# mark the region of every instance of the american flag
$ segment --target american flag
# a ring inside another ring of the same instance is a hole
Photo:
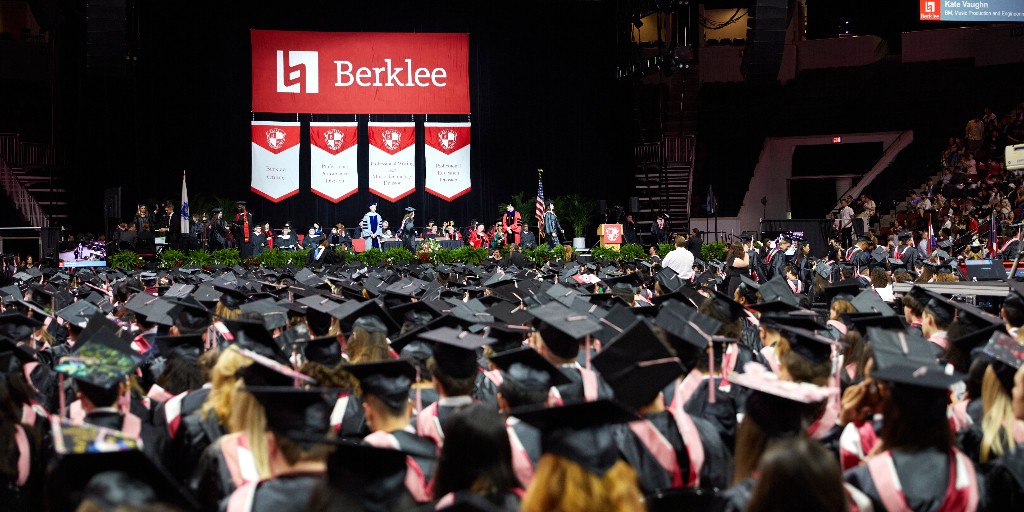
[[[990,257],[998,252],[997,229],[996,213],[994,209],[990,220],[989,239],[990,250],[991,252]]]
[[[536,202],[535,216],[538,221],[538,225],[542,223],[544,214],[546,210],[545,206],[544,193],[541,175],[539,173],[538,180],[538,189],[537,193]]]

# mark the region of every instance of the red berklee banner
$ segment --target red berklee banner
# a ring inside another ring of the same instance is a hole
[[[425,187],[427,192],[443,199],[450,201],[470,191],[471,187],[470,164],[470,123],[424,123],[425,141],[425,162],[426,166]]]
[[[368,127],[369,149],[369,188],[372,193],[390,201],[395,202],[415,191],[415,123],[381,123],[369,122]]]
[[[468,114],[470,109],[468,53],[468,33],[360,33],[251,30],[253,111],[259,112],[331,114],[369,113],[380,114]]]
[[[337,203],[355,193],[358,189],[357,145],[358,140],[357,123],[351,122],[345,123],[311,122],[310,127],[311,153],[311,192],[332,202]]]
[[[251,190],[256,193],[274,202],[278,202],[299,192],[299,173],[300,127],[299,123],[252,121],[252,173]]]

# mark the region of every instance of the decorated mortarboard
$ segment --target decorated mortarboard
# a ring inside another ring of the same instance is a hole
[[[288,309],[279,305],[272,299],[262,299],[257,301],[243,304],[239,307],[243,313],[255,313],[260,315],[266,329],[271,330],[287,326],[288,322]]]
[[[91,316],[96,313],[100,312],[99,308],[90,302],[84,300],[80,300],[57,312],[56,316],[66,321],[70,324],[83,329],[88,323]]]
[[[535,325],[548,348],[558,356],[566,358],[574,357],[578,353],[579,343],[587,336],[597,332],[602,328],[593,318],[588,315],[577,313],[556,302],[552,302],[529,310],[535,317]]]
[[[42,327],[43,323],[37,320],[30,318],[19,312],[13,311],[8,311],[0,314],[0,337],[16,343],[20,342],[27,341],[34,331]]]
[[[930,342],[919,336],[904,332],[895,332],[872,328],[868,332],[868,338],[872,341],[874,353],[874,365],[870,375],[873,379],[918,387],[936,389],[946,389],[953,384],[963,380],[963,375],[952,371],[948,372],[936,362]]]
[[[200,510],[199,506],[193,496],[171,475],[142,451],[139,442],[115,431],[87,424],[75,425],[58,423],[54,429],[54,443],[58,448],[58,455],[47,476],[47,482],[61,492],[50,493],[47,500],[51,510],[80,510],[83,501],[103,504],[102,509],[121,509],[144,510],[154,507],[161,509],[172,507],[176,510]]]
[[[780,380],[777,375],[769,371],[763,366],[757,363],[746,363],[742,373],[734,372],[729,379],[731,383],[752,390],[745,402],[744,410],[745,418],[755,422],[770,438],[784,438],[798,435],[805,430],[807,422],[805,418],[810,405],[820,403],[828,399],[829,389],[809,383]]]
[[[885,303],[878,294],[872,287],[868,287],[858,294],[851,303],[858,312],[864,312],[879,313],[885,316],[897,316],[892,307]]]
[[[830,278],[833,272],[833,265],[829,263],[824,261],[820,261],[815,265],[814,270],[821,278],[826,279]]]
[[[477,372],[478,367],[476,350],[481,347],[495,342],[494,338],[476,335],[464,330],[445,327],[418,334],[419,339],[435,342],[432,349],[434,358],[441,370],[450,376],[457,379],[469,378]]]
[[[830,359],[833,346],[837,344],[834,340],[818,335],[811,331],[797,327],[786,325],[779,325],[780,334],[788,340],[792,351],[815,364],[827,363]]]
[[[136,368],[141,361],[141,356],[134,352],[126,342],[118,337],[114,333],[102,330],[87,339],[79,340],[79,346],[74,356],[65,357],[60,360],[55,368],[58,373],[62,373],[76,380],[104,389],[109,389],[123,381],[124,377]]]
[[[155,336],[154,342],[160,355],[167,358],[178,358],[186,361],[195,364],[204,351],[205,343],[201,334],[190,334],[190,335],[168,336]]]
[[[557,407],[533,406],[511,409],[510,415],[542,431],[542,451],[565,458],[577,464],[590,473],[603,477],[607,472],[620,458],[610,425],[626,423],[639,419],[636,413],[617,402],[607,399],[602,399],[597,401],[572,403]]]
[[[984,350],[986,354],[990,356],[996,361],[992,366],[997,377],[1007,393],[1012,395],[1015,375],[1024,363],[1024,347],[1014,338],[1005,333],[997,332],[992,334],[989,341]]]
[[[267,428],[275,434],[289,439],[307,448],[315,444],[324,442],[326,436],[330,430],[330,417],[338,395],[337,389],[317,388],[298,389],[273,386],[247,386],[243,389],[256,398],[267,412],[266,417]]]
[[[375,396],[393,409],[400,410],[408,403],[410,386],[416,381],[416,369],[409,361],[401,359],[395,359],[386,361],[347,365],[343,368],[359,380],[363,395],[369,394]]]
[[[287,356],[282,349],[275,341],[271,334],[266,328],[262,321],[236,319],[232,320],[223,320],[223,324],[231,333],[233,340],[239,347],[253,351],[267,357],[283,362],[288,360]]]
[[[532,390],[546,390],[550,387],[572,383],[570,379],[560,370],[548,361],[531,347],[521,347],[514,350],[506,351],[495,355],[490,358],[491,363],[501,369],[505,378],[513,380],[519,385]]]
[[[651,403],[661,390],[682,373],[684,369],[678,357],[671,353],[670,347],[658,337],[646,320],[637,319],[627,329],[609,343],[604,345],[600,353],[593,358],[592,364],[613,389],[616,398],[625,404],[638,409]]]

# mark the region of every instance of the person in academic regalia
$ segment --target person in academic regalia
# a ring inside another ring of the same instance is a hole
[[[281,232],[275,239],[275,247],[281,250],[295,250],[298,246],[297,238],[292,229],[292,226],[290,222],[286,222],[282,228]]]
[[[769,251],[766,257],[767,274],[766,279],[771,279],[777,276],[785,277],[785,269],[788,257],[786,253],[791,246],[791,240],[787,237],[781,237],[774,248]]]
[[[414,227],[415,209],[412,207],[406,207],[404,212],[406,212],[401,221],[399,231],[399,235],[404,247],[415,254],[416,248],[415,243],[416,235]]]
[[[592,361],[615,391],[616,399],[639,412],[641,419],[630,423],[616,433],[616,441],[623,456],[637,472],[640,487],[647,494],[670,488],[725,488],[728,484],[732,464],[730,452],[711,423],[699,418],[694,418],[679,409],[667,410],[661,390],[685,372],[679,358],[675,357],[666,340],[645,320],[638,320],[611,341]]]
[[[363,408],[367,424],[371,431],[362,441],[376,447],[400,450],[407,453],[406,490],[415,502],[422,503],[430,501],[429,485],[435,472],[437,448],[433,440],[419,436],[409,430],[410,404],[409,393],[416,376],[416,369],[406,360],[391,360],[350,365],[344,368],[359,380]]]
[[[235,234],[235,241],[238,245],[240,252],[240,257],[243,259],[250,256],[251,242],[250,238],[252,233],[253,217],[251,213],[247,211],[247,206],[245,201],[237,201],[237,212],[234,217],[234,221],[233,225]]]
[[[333,454],[328,457],[328,477],[315,491],[308,510],[312,512],[383,512],[417,510],[417,504],[405,490],[405,479],[408,469],[408,456],[403,451],[387,448],[380,448],[367,444],[342,439],[331,441],[336,445]]]
[[[1005,454],[993,461],[988,469],[986,477],[986,489],[989,500],[989,510],[1021,510],[1024,505],[1024,450],[1019,444],[1015,450]],[[1014,373],[1011,408],[1017,421],[1024,421],[1024,364]],[[1021,363],[1021,354],[1014,350],[1014,355],[1009,358],[1017,363]]]
[[[154,241],[154,232],[157,227],[152,214],[149,211],[147,205],[139,205],[135,216],[133,220],[136,234],[136,251],[148,250],[152,250]]]
[[[42,497],[41,461],[40,457],[38,439],[33,426],[21,422],[21,405],[13,400],[10,383],[17,375],[0,375],[0,436],[3,440],[0,446],[0,502],[8,512],[27,512],[40,509]],[[9,351],[6,355],[0,355],[0,363],[4,364],[0,371],[8,371],[6,358],[14,358]]]
[[[860,509],[859,505],[866,504],[863,496],[858,496],[860,502],[853,498],[849,489],[844,487],[838,466],[827,450],[818,443],[799,436],[775,442],[771,449],[765,451],[758,466],[758,480],[751,491],[747,511],[776,510],[829,511]]]
[[[554,203],[550,202],[543,217],[543,227],[544,237],[549,248],[560,246],[560,236],[564,236],[564,230],[561,226],[557,216],[554,210]]]
[[[602,399],[594,402],[578,402],[555,407],[535,406],[512,409],[509,414],[542,431],[543,454],[537,466],[535,476],[522,501],[521,512],[543,512],[559,510],[586,510],[620,512],[643,510],[642,495],[636,481],[636,472],[619,455],[614,439],[613,429],[618,425],[638,419],[636,414],[613,400]]]
[[[214,251],[226,248],[228,241],[228,223],[223,217],[223,210],[220,208],[215,208],[210,211],[213,213],[213,218],[210,222],[209,231],[209,247],[211,251]]]
[[[383,219],[376,211],[378,203],[374,201],[368,204],[369,211],[363,217],[360,223],[361,231],[361,237],[368,240],[369,248],[380,248],[380,243],[383,236]]]
[[[264,252],[268,247],[268,240],[267,236],[263,231],[262,226],[256,225],[253,229],[253,233],[250,238],[250,252],[252,256],[258,256]]]
[[[501,222],[501,230],[504,235],[503,239],[506,246],[512,243],[519,244],[522,226],[520,213],[516,211],[514,205],[508,204],[506,207],[506,212],[502,215]]]
[[[316,228],[312,225],[308,230],[307,234],[303,237],[302,246],[305,249],[312,249],[316,248],[319,244],[320,240],[325,239],[322,235],[318,234]]]
[[[316,488],[326,479],[327,465],[326,461],[333,447],[326,439],[329,428],[330,413],[337,395],[336,391],[322,388],[297,389],[275,386],[246,386],[245,391],[255,396],[267,412],[266,418],[272,478],[248,483],[236,490],[220,507],[227,511],[306,512]]]
[[[511,457],[512,449],[502,416],[487,405],[478,403],[460,409],[449,417],[444,426],[448,434],[447,441],[441,449],[432,487],[437,503],[436,508],[442,510],[447,506],[454,503],[459,495],[468,493],[478,495],[500,511],[518,511],[520,507],[520,497],[524,492],[517,481],[513,470]]]
[[[1012,395],[1014,386],[1014,377],[1024,360],[1024,348],[1013,338],[1005,334],[998,332],[993,335],[983,351],[993,359],[984,373],[981,393],[984,415],[980,422],[971,424],[967,429],[959,432],[957,438],[958,444],[965,454],[976,464],[983,469],[987,469],[989,463],[999,457],[1018,450],[1024,441],[1024,424],[1019,424],[1014,416]]]
[[[950,374],[935,362],[933,351],[918,338],[907,339],[904,334],[872,331],[868,334],[873,343],[875,364],[869,375],[878,385],[878,392],[881,397],[884,422],[880,437],[884,450],[868,459],[866,463],[846,471],[844,480],[868,496],[875,510],[975,510],[983,507],[986,502],[984,480],[976,471],[970,459],[955,447],[947,412],[949,386],[963,379],[961,374]]]
[[[667,221],[663,214],[658,214],[654,223],[652,223],[651,229],[652,243],[656,245],[669,242],[670,233]]]
[[[573,382],[569,384],[556,386],[556,403],[578,400],[592,401],[602,398],[613,398],[613,391],[598,373],[590,369],[582,367],[577,361],[577,357],[580,353],[580,343],[601,329],[600,324],[586,316],[573,313],[556,300],[537,308],[532,308],[530,312],[535,316],[534,323],[536,331],[530,341],[531,346]],[[589,346],[583,350],[590,350]]]
[[[421,410],[416,419],[416,434],[434,441],[439,449],[443,444],[445,436],[443,426],[451,413],[474,402],[471,395],[474,391],[479,367],[476,356],[476,349],[494,341],[494,339],[470,334],[459,329],[445,327],[420,334],[420,338],[434,343],[432,350],[432,356],[428,361],[428,371],[433,375],[436,387],[441,397],[439,401]]]
[[[329,242],[326,238],[321,238],[318,244],[307,254],[306,268],[321,268],[325,265],[337,263],[339,256],[334,249],[330,247]]]

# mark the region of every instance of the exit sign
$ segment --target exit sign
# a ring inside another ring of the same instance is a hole
[[[842,138],[840,136],[836,136],[832,138],[832,142],[835,144],[838,144],[842,142]]]

